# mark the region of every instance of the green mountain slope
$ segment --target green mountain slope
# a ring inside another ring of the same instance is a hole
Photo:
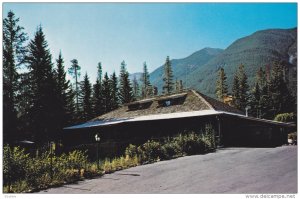
[[[231,91],[231,87],[235,70],[241,63],[244,64],[250,87],[253,84],[256,72],[259,67],[266,68],[267,64],[269,66],[276,60],[283,61],[289,70],[287,74],[291,89],[296,91],[296,77],[297,55],[297,28],[291,29],[274,29],[258,31],[249,36],[237,40],[224,50],[208,48],[203,49],[183,59],[176,59],[172,60],[172,64],[174,75],[174,81],[176,78],[183,80],[185,86],[192,88],[212,97],[215,97],[215,85],[218,69],[223,66],[228,77],[227,82],[229,85],[229,91]],[[161,91],[163,74],[163,65],[150,74],[151,83],[158,87],[159,91]]]
[[[171,61],[173,72],[175,82],[176,78],[179,80],[180,79],[186,82],[186,78],[192,73],[198,69],[210,60],[219,54],[224,50],[221,49],[209,48],[205,48],[201,50],[200,50],[185,58],[181,59],[172,59]],[[159,93],[162,89],[163,83],[164,66],[161,66],[155,70],[150,74],[150,78],[151,84],[152,84],[158,87],[158,89]]]

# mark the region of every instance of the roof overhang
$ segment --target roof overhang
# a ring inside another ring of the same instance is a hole
[[[92,121],[77,125],[64,128],[64,130],[84,129],[89,128],[100,127],[116,125],[118,124],[125,123],[139,122],[146,121],[164,120],[175,119],[193,117],[200,117],[216,115],[226,115],[236,117],[243,119],[254,121],[262,123],[282,126],[289,127],[296,126],[293,124],[279,122],[263,119],[256,118],[252,117],[248,117],[244,115],[227,112],[222,111],[208,110],[203,110],[199,111],[181,112],[163,114],[159,114],[140,116],[132,118],[123,118],[106,120],[102,120]]]

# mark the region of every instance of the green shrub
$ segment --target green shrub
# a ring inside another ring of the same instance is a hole
[[[87,151],[74,150],[66,154],[62,154],[58,156],[51,154],[45,150],[42,154],[33,158],[26,154],[22,148],[14,147],[4,146],[3,155],[3,178],[4,192],[26,192],[37,189],[46,188],[52,185],[57,185],[65,183],[77,181],[83,178],[89,178],[101,174],[102,172],[109,173],[118,170],[139,165],[145,163],[168,159],[185,155],[199,154],[205,152],[214,150],[216,148],[215,137],[215,133],[211,125],[206,125],[204,132],[197,133],[193,132],[185,132],[174,137],[169,137],[159,141],[150,140],[138,147],[131,144],[125,149],[125,156],[116,157],[112,160],[106,159],[102,162],[100,171],[97,168],[97,164],[88,162]]]
[[[185,136],[185,139],[184,152],[189,155],[197,154],[202,153],[205,151],[205,145],[203,141],[198,134],[196,134],[193,132]]]
[[[87,156],[84,152],[76,150],[69,153],[58,156],[53,155],[48,152],[45,152],[34,158],[25,153],[24,150],[19,147],[14,147],[12,148],[7,145],[3,147],[3,172],[4,192],[21,192],[34,190],[48,187],[51,185],[61,184],[67,182],[73,182],[82,178],[86,176],[94,176],[98,174],[97,170],[91,168],[93,167],[87,167]]]
[[[26,175],[26,172],[28,165],[29,154],[25,154],[24,150],[19,147],[12,147],[12,149],[9,145],[5,145],[3,149],[3,185],[8,187],[7,188],[7,192],[11,192],[11,185],[17,182],[18,181],[25,179]]]
[[[180,147],[178,143],[173,141],[170,139],[169,139],[162,145],[162,149],[164,156],[163,160],[164,159],[171,159],[171,158],[180,156],[181,151]]]
[[[291,122],[296,121],[296,117],[295,117],[294,113],[284,113],[276,115],[274,119],[275,121],[284,122]]]
[[[161,143],[152,140],[148,140],[147,142],[143,144],[141,148],[143,151],[143,159],[145,159],[151,162],[156,160],[163,156],[163,152],[162,148]]]
[[[206,151],[215,150],[216,148],[215,133],[213,128],[211,124],[207,124],[205,127],[205,133],[201,135],[203,136],[201,138],[205,145]]]
[[[78,170],[82,168],[85,168],[85,166],[88,160],[86,159],[88,158],[86,154],[86,151],[84,152],[77,150],[75,150],[71,152],[68,154],[69,166],[68,164],[69,168],[75,169],[79,169]]]
[[[129,145],[125,150],[125,155],[127,156],[128,154],[129,157],[133,157],[137,155],[138,151],[137,146],[130,144]]]

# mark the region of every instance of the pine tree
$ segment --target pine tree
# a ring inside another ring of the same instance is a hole
[[[97,77],[96,82],[93,87],[93,101],[92,99],[93,105],[93,114],[94,116],[98,116],[102,114],[103,114],[104,110],[103,106],[102,91],[102,67],[101,62],[99,62],[97,68]]]
[[[223,102],[224,98],[224,97],[228,95],[228,87],[226,82],[227,78],[225,72],[223,68],[220,68],[218,74],[218,78],[216,84],[216,95],[219,100]]]
[[[136,78],[136,77],[135,75],[132,83],[133,85],[133,91],[134,99],[136,100],[140,98],[139,86],[138,82]]]
[[[107,72],[104,74],[104,78],[102,82],[102,87],[103,105],[104,113],[106,113],[112,110],[111,105],[111,91],[110,82]]]
[[[261,118],[263,114],[265,116],[268,108],[263,108],[267,106],[268,107],[268,105],[265,100],[268,94],[268,91],[266,77],[265,71],[260,67],[256,74],[255,81],[255,85],[251,92],[250,100],[249,104],[251,108],[250,107],[250,111],[251,115]]]
[[[234,76],[233,80],[232,93],[232,99],[233,99],[232,103],[234,107],[239,108],[240,104],[240,95],[239,91],[240,93],[239,86],[239,80],[237,74],[237,72]]]
[[[175,83],[175,92],[178,93],[179,93],[179,82],[176,78]]]
[[[76,105],[76,113],[78,116],[79,112],[79,79],[81,74],[80,72],[81,68],[78,64],[78,63],[77,59],[72,59],[74,60],[71,60],[72,65],[71,66],[68,70],[68,72],[75,80],[75,89]]]
[[[182,80],[177,80],[176,78],[175,85],[175,89],[176,93],[179,93],[183,91],[183,84]]]
[[[101,85],[102,75],[102,66],[101,62],[99,62],[97,68],[97,78],[100,82]]]
[[[240,99],[239,97],[240,103],[240,107],[238,107],[242,110],[245,110],[246,106],[247,108],[249,97],[249,87],[247,81],[247,77],[244,70],[244,66],[242,63],[239,67],[238,77],[239,79],[239,89]]]
[[[261,112],[261,103],[260,105],[261,99],[261,90],[259,86],[258,82],[256,82],[254,87],[251,92],[250,103],[249,102],[251,109],[250,107],[250,111],[251,115],[256,116],[258,118],[260,118]]]
[[[111,104],[110,110],[113,110],[119,107],[118,88],[118,80],[115,72],[114,71],[110,78],[109,83],[110,90]]]
[[[57,88],[57,92],[59,103],[58,115],[56,116],[58,117],[60,122],[59,127],[61,129],[67,125],[73,123],[74,115],[75,113],[73,108],[72,107],[74,103],[74,97],[71,84],[69,80],[66,79],[66,73],[64,67],[64,60],[63,60],[61,52],[60,51],[58,59],[56,60],[57,66],[55,79],[56,79]]]
[[[102,114],[103,112],[103,106],[102,95],[101,84],[99,80],[100,79],[97,79],[95,84],[93,85],[92,104],[93,114],[94,116],[98,116]]]
[[[260,113],[259,117],[262,118],[269,119],[273,119],[272,106],[271,93],[270,95],[269,83],[267,82],[262,86],[261,90],[260,105]]]
[[[271,99],[272,103],[273,117],[280,113],[284,113],[293,111],[293,106],[294,102],[291,100],[292,98],[287,86],[284,75],[284,69],[285,69],[282,63],[278,62],[274,62],[272,69],[270,84],[270,89]]]
[[[4,142],[12,142],[15,138],[17,131],[17,127],[19,126],[17,118],[18,107],[19,103],[17,93],[19,93],[19,75],[16,69],[23,63],[26,50],[24,45],[27,38],[26,34],[23,32],[24,28],[18,25],[19,21],[19,18],[15,18],[15,14],[11,11],[9,11],[6,18],[3,21],[3,134]]]
[[[79,102],[80,108],[80,118],[82,121],[86,121],[92,118],[93,113],[92,112],[92,102],[91,98],[92,92],[91,84],[88,77],[87,73],[86,73],[83,80],[80,84]]]
[[[244,111],[248,104],[249,96],[249,92],[248,94],[249,87],[247,81],[247,77],[244,70],[244,66],[245,65],[241,64],[236,72],[234,77],[232,90],[233,100],[233,105],[237,108],[243,111]]]
[[[144,62],[143,67],[143,71],[141,79],[142,83],[142,88],[141,90],[142,94],[142,98],[146,98],[148,93],[147,90],[148,92],[148,87],[150,87],[151,86],[150,81],[150,76],[148,71],[146,62]]]
[[[126,68],[126,66],[125,61],[122,61],[121,65],[120,70],[119,93],[119,97],[121,104],[129,103],[129,102],[133,101],[133,94],[131,84],[129,78],[129,74]]]
[[[158,94],[158,88],[155,86],[153,86],[153,96],[157,96]]]
[[[26,58],[28,66],[30,82],[30,107],[29,114],[30,122],[29,120],[31,130],[34,134],[34,138],[38,143],[42,143],[47,141],[56,139],[57,134],[58,130],[58,124],[57,111],[59,102],[57,97],[56,88],[56,83],[53,76],[53,66],[51,60],[51,56],[45,36],[42,30],[42,26],[39,26],[35,34],[34,39],[30,41],[29,48],[29,53]]]
[[[181,80],[179,80],[179,91],[182,92],[184,88],[183,85],[183,81]]]
[[[68,111],[67,115],[70,117],[68,117],[69,121],[66,123],[69,125],[74,124],[78,122],[78,118],[76,114],[76,109],[75,98],[76,94],[74,90],[73,91],[73,87],[71,83],[69,91],[67,93],[67,105],[66,110]]]
[[[163,93],[165,94],[169,94],[173,92],[173,84],[174,86],[173,79],[173,73],[171,65],[171,61],[169,60],[169,56],[167,56],[166,61],[164,67],[164,75],[163,82],[164,80]]]

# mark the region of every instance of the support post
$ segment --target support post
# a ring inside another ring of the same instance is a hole
[[[220,116],[217,116],[216,119],[217,119],[218,127],[218,146],[219,148],[222,144],[221,145],[222,141],[221,126],[221,120]]]

